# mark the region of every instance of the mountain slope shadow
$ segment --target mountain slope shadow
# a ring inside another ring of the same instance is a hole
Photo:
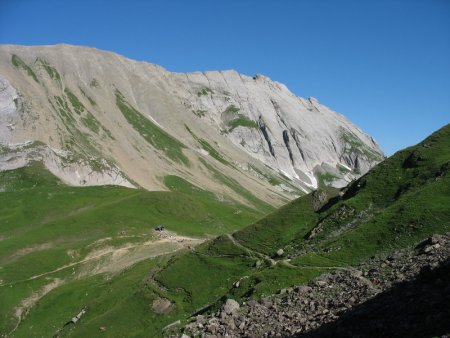
[[[415,280],[398,284],[387,291],[380,294],[368,301],[351,309],[338,320],[324,325],[313,331],[303,335],[294,335],[293,337],[391,337],[431,337],[442,336],[450,333],[450,259],[447,259],[443,264],[433,270],[428,267],[424,268]]]

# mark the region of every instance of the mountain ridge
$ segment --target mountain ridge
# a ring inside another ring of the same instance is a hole
[[[2,93],[10,91],[10,96],[2,100],[3,121],[0,125],[10,126],[0,141],[4,146],[36,141],[48,146],[45,151],[34,151],[52,172],[67,182],[75,185],[114,184],[143,187],[150,190],[166,190],[161,176],[174,174],[232,199],[243,199],[236,191],[218,181],[217,170],[246,188],[253,194],[269,203],[279,204],[323,185],[343,186],[381,160],[384,156],[375,141],[342,116],[321,105],[313,98],[303,99],[290,92],[286,86],[261,75],[251,77],[232,70],[185,73],[172,73],[160,66],[141,61],[137,62],[114,53],[90,48],[65,45],[34,47],[2,45],[0,49],[0,73],[2,77]],[[16,152],[0,162],[2,167],[12,163],[11,156],[23,164],[30,155]],[[60,155],[68,151],[70,159]]]

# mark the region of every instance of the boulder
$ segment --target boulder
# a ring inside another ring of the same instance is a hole
[[[232,299],[227,299],[227,300],[223,307],[223,311],[227,314],[230,315],[234,313],[240,309],[240,306],[238,302]]]

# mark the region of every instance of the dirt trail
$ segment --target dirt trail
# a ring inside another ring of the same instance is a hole
[[[133,244],[128,243],[119,247],[114,247],[110,246],[93,251],[84,258],[80,260],[60,267],[56,269],[32,276],[26,279],[21,280],[1,285],[3,287],[12,286],[16,284],[25,282],[48,276],[63,270],[83,265],[79,272],[67,279],[54,278],[50,283],[46,284],[26,298],[15,308],[14,316],[17,318],[17,323],[9,335],[15,331],[31,309],[39,300],[52,290],[60,286],[74,278],[86,277],[102,273],[115,273],[120,271],[143,260],[177,252],[183,248],[195,246],[205,241],[207,239],[181,236],[175,234],[167,231],[164,231],[158,234],[159,238],[150,240],[144,242]],[[101,240],[96,242],[101,244]]]
[[[11,262],[31,253],[41,251],[47,250],[55,246],[55,242],[49,242],[47,243],[37,244],[22,248],[18,250],[12,254],[0,260],[0,264],[3,264],[3,262],[11,263]]]
[[[43,297],[48,293],[54,289],[64,284],[64,280],[58,278],[54,278],[53,281],[45,285],[38,290],[33,292],[30,296],[22,300],[19,306],[16,307],[14,315],[17,319],[17,322],[14,328],[9,332],[8,336],[11,336],[16,330],[22,321],[27,315],[31,308]]]
[[[63,270],[104,258],[109,255],[113,255],[111,264],[118,265],[117,267],[105,266],[101,269],[94,271],[89,275],[105,272],[113,272],[121,270],[141,260],[176,252],[188,246],[194,246],[202,243],[205,239],[180,236],[167,232],[166,231],[162,238],[155,240],[150,240],[143,243],[131,244],[126,244],[120,247],[107,247],[93,252],[89,254],[84,258],[80,260],[60,267],[50,271],[32,276],[26,279],[3,284],[5,286],[16,285],[14,284],[30,281],[42,277],[50,275]],[[148,250],[140,250],[140,255],[133,257],[135,258],[125,259],[122,257],[131,251],[144,248]],[[121,257],[120,264],[118,264],[117,258]],[[163,249],[161,250],[154,250],[156,249]],[[169,244],[166,246],[163,244]]]
[[[231,240],[233,244],[249,253],[251,255],[256,256],[271,263],[271,265],[282,264],[288,267],[296,269],[308,268],[315,269],[332,269],[347,270],[351,270],[350,268],[341,266],[324,266],[302,265],[295,265],[289,262],[291,260],[285,259],[276,261],[269,256],[259,252],[253,250],[243,245],[236,240],[232,234],[227,234],[227,237]]]
[[[233,244],[249,253],[251,255],[253,255],[263,259],[264,260],[268,261],[271,265],[275,265],[277,263],[275,260],[268,256],[248,248],[243,245],[236,240],[232,234],[227,234],[227,237],[231,240]]]

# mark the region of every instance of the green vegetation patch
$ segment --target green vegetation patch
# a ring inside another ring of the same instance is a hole
[[[255,281],[254,285],[248,290],[246,290],[246,296],[249,298],[258,299],[264,296],[271,295],[284,288],[304,284],[313,279],[330,270],[325,268],[306,268],[296,269],[284,264],[278,264],[255,273],[252,277]]]
[[[198,117],[200,118],[204,117],[207,111],[205,110],[192,110],[192,113]]]
[[[50,104],[60,117],[62,121],[67,129],[68,133],[64,140],[64,147],[72,153],[64,160],[68,163],[83,163],[89,165],[94,171],[101,172],[110,169],[112,165],[112,161],[104,161],[102,152],[97,149],[95,144],[92,140],[91,135],[79,129],[81,123],[95,134],[99,134],[103,137],[107,136],[114,139],[110,131],[103,126],[86,108],[83,112],[79,111],[75,114],[69,105],[65,96],[54,96],[53,100],[48,99]],[[81,116],[77,118],[78,114]]]
[[[151,284],[143,280],[143,276],[165,262],[160,259],[151,259],[139,263],[111,278],[104,275],[100,275],[79,279],[71,279],[39,300],[22,325],[17,328],[14,337],[59,336],[93,337],[101,334],[112,337],[138,336],[159,337],[163,327],[175,321],[180,315],[180,311],[176,308],[166,315],[157,314],[152,309],[153,301],[161,296],[166,296],[163,291],[156,288]],[[79,313],[84,308],[86,312],[77,324],[64,326],[71,318]],[[100,328],[104,328],[105,332],[101,332]]]
[[[164,183],[166,187],[170,190],[184,193],[190,195],[200,196],[205,197],[209,199],[215,199],[215,195],[211,192],[202,189],[194,185],[182,178],[178,176],[174,175],[169,175],[164,177]]]
[[[306,195],[282,207],[273,213],[251,225],[234,234],[235,238],[241,243],[247,247],[258,252],[271,256],[273,256],[277,250],[284,248],[291,242],[297,238],[305,236],[308,232],[313,222],[317,221],[318,216],[312,208],[311,195]]]
[[[317,239],[325,257],[351,264],[356,263],[377,253],[393,251],[395,249],[412,245],[418,241],[435,233],[442,233],[450,231],[450,212],[447,206],[450,201],[450,181],[448,177],[442,182],[432,182],[414,191],[409,191],[402,195],[395,203],[377,212],[375,216],[370,218],[343,232],[332,228],[339,236],[323,236]]]
[[[239,112],[240,108],[238,108],[234,105],[232,104],[228,106],[223,113],[223,114],[227,115],[231,115],[236,113]]]
[[[190,133],[193,137],[202,147],[205,150],[209,153],[209,155],[221,163],[232,167],[231,163],[224,159],[222,155],[205,140],[198,137],[197,137],[187,125],[185,125],[186,130]]]
[[[270,176],[269,178],[269,182],[272,186],[276,186],[281,184],[282,183],[281,180],[280,180],[273,176]]]
[[[242,248],[234,244],[228,235],[221,235],[212,240],[208,242],[200,248],[198,250],[200,253],[215,257],[250,257],[255,258],[249,252]]]
[[[65,139],[65,147],[69,150],[78,155],[71,160],[75,162],[82,159],[86,160],[93,157],[101,157],[101,153],[96,149],[94,145],[90,140],[88,135],[78,129],[77,121],[65,97],[54,96],[54,101],[50,100],[49,101],[55,111],[57,112],[68,131],[70,136]],[[82,120],[83,124],[87,124],[94,128],[93,121]],[[86,120],[87,115],[83,116]],[[81,112],[76,113],[81,115]]]
[[[379,161],[383,160],[383,156],[370,148],[360,140],[357,136],[350,132],[342,128],[341,129],[341,140],[349,147],[347,150],[348,152],[357,154],[362,155],[371,161]]]
[[[18,151],[29,150],[36,150],[34,149],[43,146],[45,146],[45,143],[40,141],[34,141],[32,142],[27,142],[19,146],[17,145],[12,148],[6,145],[1,145],[0,143],[0,154],[5,153]]]
[[[59,243],[38,254],[48,253],[49,258],[34,266],[30,266],[34,260],[33,255],[19,257],[13,262],[10,258],[4,265],[0,273],[4,282],[25,278],[39,269],[39,264],[45,264],[50,270],[60,263],[53,265],[51,255],[62,250],[75,249],[84,249],[85,243],[93,242],[101,238],[115,237],[120,233],[125,233],[131,237],[151,233],[156,225],[164,224],[167,229],[188,235],[218,234],[235,230],[260,217],[262,213],[241,205],[220,202],[211,198],[210,193],[202,191],[190,194],[179,192],[155,192],[115,187],[89,187],[79,188],[67,187],[37,164],[17,171],[2,172],[1,181],[13,182],[8,186],[15,191],[0,193],[0,218],[2,225],[2,245],[0,249],[0,260],[26,246],[48,243]],[[63,255],[66,264],[71,261],[70,256]],[[173,177],[167,181],[181,181]]]
[[[49,172],[41,162],[33,162],[27,166],[14,170],[0,171],[0,189],[3,191],[16,191],[33,188],[41,186],[50,186],[55,187],[64,184],[59,179]]]
[[[240,126],[248,128],[251,128],[258,129],[258,125],[255,121],[251,120],[245,116],[243,115],[238,115],[238,117],[228,122],[228,127],[229,127],[228,131],[230,132],[237,127]]]
[[[83,95],[83,96],[87,98],[89,102],[92,106],[95,106],[96,104],[95,100],[93,98],[86,94],[84,90],[80,87],[79,88],[79,89]]]
[[[95,133],[98,134],[99,131],[102,127],[99,121],[88,111],[86,113],[81,119],[84,125],[89,129]]]
[[[172,289],[164,291],[146,277],[155,263],[151,261],[142,262],[116,275],[75,278],[87,268],[82,264],[69,265],[82,260],[98,249],[127,244],[141,244],[153,237],[155,226],[162,224],[169,230],[186,235],[202,236],[206,233],[216,235],[236,230],[262,216],[261,212],[241,205],[218,201],[212,193],[199,188],[176,176],[166,176],[165,182],[172,192],[157,192],[108,186],[79,188],[65,186],[39,163],[34,163],[30,166],[12,171],[0,172],[0,185],[8,184],[6,191],[0,192],[0,266],[0,301],[3,311],[0,320],[0,332],[10,332],[16,323],[13,313],[22,300],[58,277],[66,283],[46,295],[32,308],[26,319],[17,329],[17,336],[33,336],[51,333],[55,334],[71,318],[84,308],[88,311],[78,325],[65,328],[63,333],[87,336],[95,335],[102,326],[107,327],[108,333],[121,335],[128,331],[159,336],[161,328],[192,310],[206,298],[199,298],[194,302],[185,304],[187,293]],[[194,270],[215,266],[223,272],[222,276],[236,276],[246,268],[245,262],[235,267],[235,261],[222,262],[220,257],[205,258],[208,264],[204,267],[191,266],[191,274]],[[152,303],[158,296],[170,299],[174,305],[174,310],[168,315],[158,315],[152,311]],[[174,273],[167,271],[161,279],[172,286]],[[201,293],[200,287],[192,286],[192,294]],[[224,250],[229,247],[229,243],[215,250]],[[219,285],[220,276],[210,285]],[[180,273],[190,270],[187,265]],[[163,258],[162,267],[167,266]]]
[[[30,66],[29,66],[18,56],[14,54],[13,53],[11,60],[12,64],[17,68],[22,69],[31,77],[38,83],[39,83],[39,81],[36,75]]]
[[[285,184],[287,185],[297,193],[301,194],[305,194],[302,192],[295,186],[290,183],[290,179],[285,176],[281,174],[282,179],[279,178],[270,174],[266,173],[263,172],[254,166],[253,165],[249,165],[249,167],[259,175],[265,178],[272,186],[276,186],[284,183]]]
[[[207,96],[208,94],[212,94],[213,92],[209,87],[205,87],[203,88],[197,92],[197,96],[199,97],[203,96]]]
[[[173,290],[181,290],[177,292],[184,298],[184,303],[188,311],[193,312],[208,304],[216,302],[226,294],[236,280],[250,269],[251,265],[251,261],[244,258],[240,259],[235,257],[216,257],[200,253],[184,254],[177,258],[156,276],[157,281],[167,288]]]
[[[99,86],[100,86],[98,81],[96,80],[98,79],[93,78],[89,84],[90,87],[93,88],[99,88]]]
[[[202,213],[202,217],[198,216],[198,220],[203,217],[202,225],[204,232],[211,234],[229,231],[236,228],[240,228],[244,225],[248,224],[249,220],[254,219],[261,215],[261,211],[257,211],[252,208],[237,203],[233,203],[226,201],[219,201],[214,193],[202,189],[188,182],[180,177],[174,175],[170,175],[164,177],[164,182],[167,188],[173,192],[182,193],[184,197],[188,196],[192,201],[192,205],[186,208],[196,208],[196,212]],[[208,224],[217,229],[208,230]],[[194,214],[194,209],[190,211]],[[180,220],[181,225],[184,222]],[[191,225],[185,228],[193,227]],[[233,224],[237,225],[229,227]]]
[[[329,186],[330,183],[335,180],[339,178],[329,172],[321,173],[320,172],[316,174],[318,180],[319,186],[319,188],[324,189]]]
[[[0,144],[0,154],[6,153],[10,151],[10,148],[4,145]]]
[[[52,67],[46,60],[39,58],[38,57],[36,61],[40,62],[40,63],[46,71],[52,80],[53,79],[59,81],[61,81],[61,79],[60,75],[56,69],[57,68]]]
[[[299,267],[316,267],[331,268],[336,267],[347,266],[349,265],[342,262],[337,261],[328,257],[325,257],[315,252],[309,252],[296,257],[296,258],[291,261],[291,265],[292,264]]]
[[[211,165],[207,163],[204,159],[200,158],[201,163],[210,171],[214,178],[223,184],[228,187],[254,205],[257,209],[265,212],[266,213],[272,211],[273,207],[261,200],[256,197],[249,191],[243,187],[243,186],[233,179],[223,174]]]
[[[149,120],[131,105],[126,100],[122,93],[116,89],[116,104],[126,119],[143,138],[154,147],[164,152],[168,157],[174,161],[185,165],[189,165],[189,160],[183,153],[182,149],[187,147],[179,141],[157,126]]]
[[[76,113],[80,115],[85,109],[84,105],[83,105],[73,92],[67,88],[66,87],[64,91],[68,98],[70,102]]]

